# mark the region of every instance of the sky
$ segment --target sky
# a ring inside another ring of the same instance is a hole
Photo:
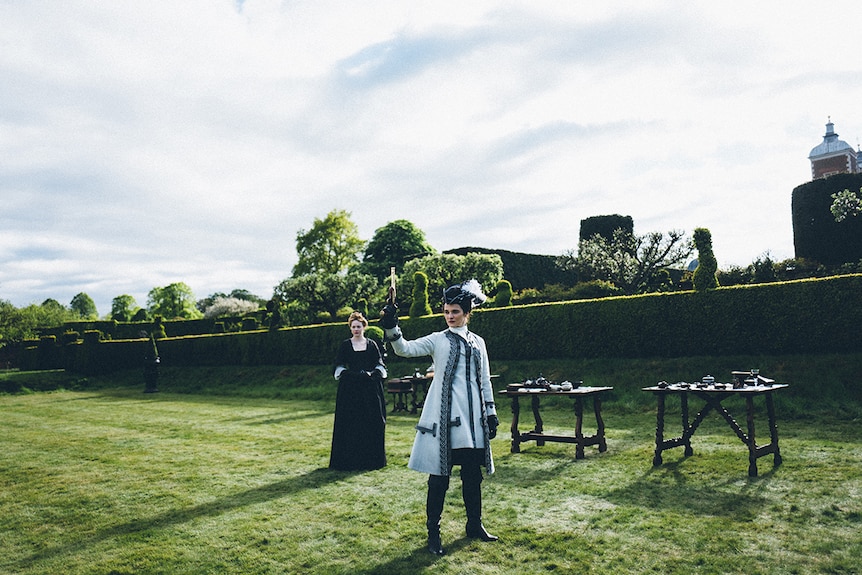
[[[809,152],[822,141],[829,118],[840,138],[855,148],[862,135],[862,53],[858,32],[862,10],[858,2],[542,1],[464,1],[201,0],[167,1],[0,0],[0,298],[20,307],[52,298],[67,306],[80,291],[92,296],[101,317],[110,314],[112,298],[128,293],[143,307],[150,289],[184,281],[198,298],[242,288],[267,299],[296,264],[296,236],[333,210],[347,210],[365,241],[388,222],[403,218],[414,223],[437,251],[472,246],[555,256],[576,249],[580,220],[597,215],[631,215],[637,234],[708,228],[720,269],[747,265],[766,254],[776,261],[794,257],[791,205],[792,188],[811,180]]]

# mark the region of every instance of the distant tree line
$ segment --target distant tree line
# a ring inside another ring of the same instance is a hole
[[[343,319],[355,308],[373,317],[385,299],[391,270],[396,269],[400,313],[422,314],[439,310],[439,293],[449,284],[475,277],[491,297],[487,305],[505,305],[582,299],[651,292],[695,289],[695,272],[685,266],[696,250],[702,274],[713,279],[699,285],[716,287],[862,272],[862,218],[855,217],[862,211],[862,175],[844,174],[798,186],[793,193],[794,241],[798,258],[774,262],[767,251],[747,266],[722,267],[712,249],[708,229],[699,228],[690,239],[680,230],[635,235],[633,218],[618,214],[588,217],[580,222],[577,246],[556,257],[468,246],[440,253],[428,243],[423,232],[408,220],[398,219],[378,228],[368,242],[361,239],[348,211],[333,210],[296,235],[297,262],[290,276],[278,283],[268,299],[238,288],[228,293],[217,292],[197,301],[189,286],[181,281],[151,289],[143,307],[128,293],[114,297],[108,318],[121,322],[141,321],[252,316],[272,328]],[[66,307],[51,298],[19,309],[0,299],[0,349],[38,335],[40,330],[69,322],[99,318],[94,301],[85,293],[78,293]]]

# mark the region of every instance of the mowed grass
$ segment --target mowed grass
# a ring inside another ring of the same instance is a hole
[[[416,415],[390,414],[387,430],[388,467],[358,474],[328,470],[334,389],[313,399],[302,393],[256,397],[195,392],[171,392],[170,377],[180,380],[180,372],[167,373],[157,394],[144,394],[140,373],[77,382],[78,389],[0,395],[0,574],[280,573],[363,574],[700,573],[861,573],[862,566],[862,430],[856,417],[835,417],[828,413],[788,418],[779,401],[778,414],[782,465],[773,469],[771,455],[759,460],[760,477],[748,477],[747,450],[722,419],[711,413],[693,439],[694,455],[686,459],[680,449],[664,452],[664,466],[653,468],[655,408],[605,401],[608,452],[587,448],[585,460],[574,460],[574,445],[526,443],[519,454],[509,453],[511,413],[505,400],[500,402],[501,432],[493,442],[497,472],[484,482],[485,524],[501,541],[486,544],[464,538],[464,513],[457,476],[453,479],[443,518],[444,557],[436,558],[425,552],[424,502],[427,477],[406,469]],[[543,411],[546,433],[572,434],[572,405],[560,400]],[[679,415],[670,408],[667,436],[678,433]],[[521,431],[533,424],[529,409],[521,409]],[[765,414],[758,412],[758,436],[766,438]],[[744,422],[743,404],[729,404],[738,420]],[[595,432],[589,408],[584,432]],[[211,382],[221,371],[202,371]]]

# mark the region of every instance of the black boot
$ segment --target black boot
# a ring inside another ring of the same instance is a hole
[[[481,483],[483,479],[481,467],[475,466],[466,467],[462,466],[461,470],[462,486],[462,493],[467,517],[466,530],[466,537],[474,539],[478,539],[485,542],[497,541],[499,537],[489,534],[483,525],[481,520],[482,508]]]
[[[440,534],[440,521],[444,504],[446,492],[449,486],[449,476],[430,475],[428,481],[428,490],[426,502],[426,524],[428,532],[428,549],[431,554],[440,555],[444,555]]]

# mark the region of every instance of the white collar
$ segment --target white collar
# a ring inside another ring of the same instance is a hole
[[[464,326],[454,327],[447,328],[452,332],[460,336],[466,340],[468,332],[468,328],[465,324]]]

